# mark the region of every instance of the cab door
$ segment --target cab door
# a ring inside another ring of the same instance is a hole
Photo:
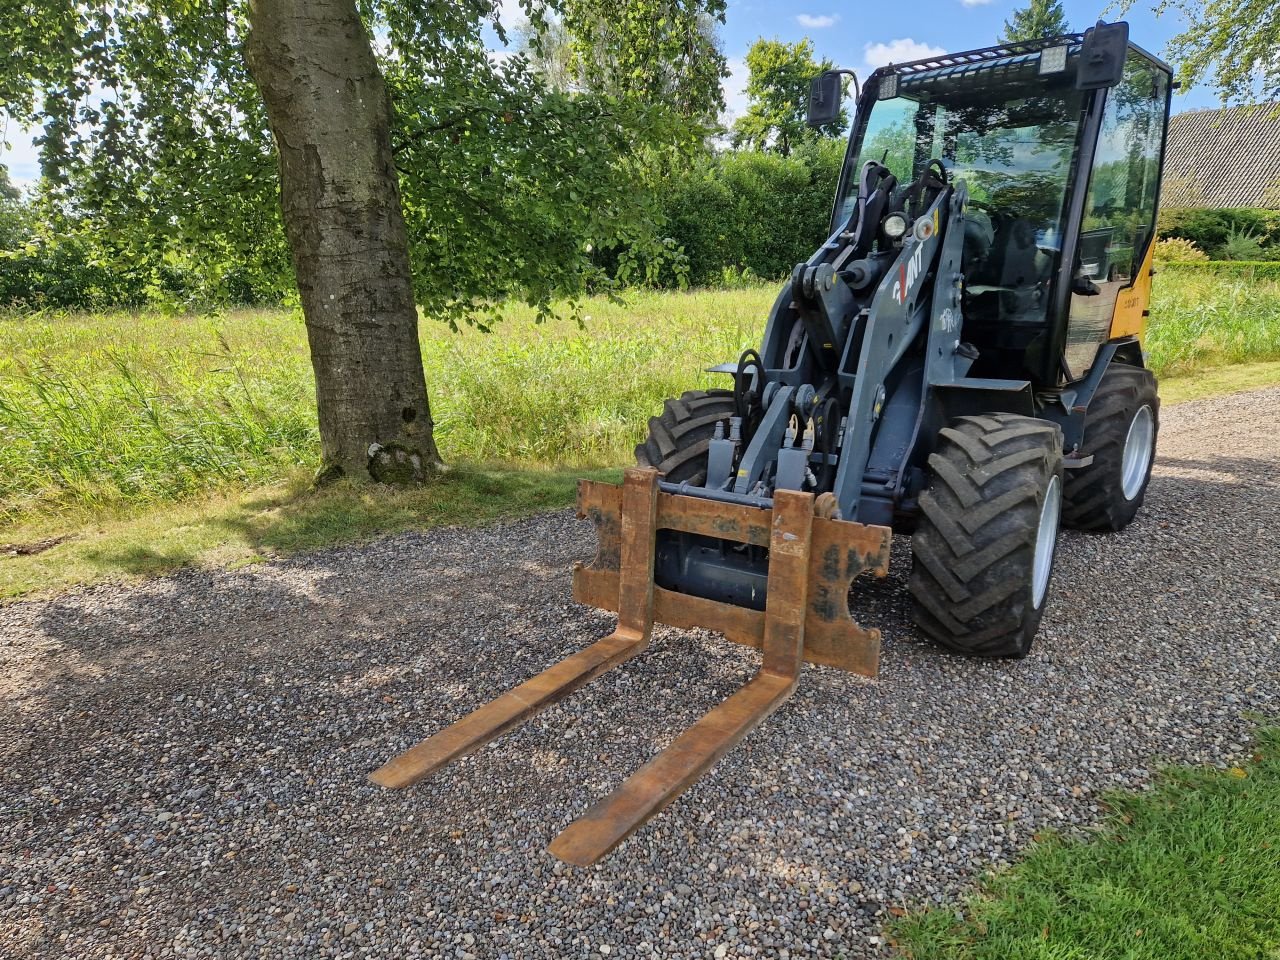
[[[1171,81],[1168,71],[1131,49],[1121,84],[1108,89],[1074,255],[1068,323],[1063,351],[1067,380],[1081,379],[1092,362],[1100,344],[1118,336],[1143,334],[1150,301],[1151,266]]]

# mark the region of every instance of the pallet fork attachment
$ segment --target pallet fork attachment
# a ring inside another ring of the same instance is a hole
[[[748,683],[701,718],[658,755],[569,826],[548,847],[552,855],[579,867],[595,863],[677,797],[750,731],[788,699],[796,686],[803,659],[873,676],[878,672],[879,630],[860,628],[849,616],[847,597],[852,579],[864,572],[886,575],[890,540],[889,528],[814,517],[813,494],[778,490],[771,510],[659,492],[659,473],[649,468],[627,469],[621,487],[588,481],[579,483],[578,512],[596,524],[600,546],[592,564],[574,570],[574,599],[619,612],[616,631],[553,666],[397,756],[370,775],[375,784],[393,788],[409,786],[491,741],[605,672],[643,651],[649,644],[654,622],[720,631],[730,640],[762,648],[762,667]],[[769,548],[767,609],[758,611],[665,590],[653,583],[655,540],[658,529],[671,529]]]

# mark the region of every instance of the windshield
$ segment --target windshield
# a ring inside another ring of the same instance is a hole
[[[856,199],[858,172],[869,159],[885,164],[904,186],[919,177],[931,159],[941,159],[956,181],[965,181],[974,207],[1028,222],[1036,232],[1038,246],[1057,247],[1062,213],[1083,110],[1083,95],[1066,85],[1032,84],[1033,96],[1009,97],[1010,92],[1027,93],[1028,86],[978,86],[959,78],[948,85],[938,82],[904,90],[902,95],[874,103],[854,165],[846,173],[836,211],[838,224],[847,218]]]

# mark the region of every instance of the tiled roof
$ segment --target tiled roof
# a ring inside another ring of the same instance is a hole
[[[1170,117],[1161,200],[1163,206],[1228,207],[1259,207],[1280,208],[1280,103],[1188,112]]]

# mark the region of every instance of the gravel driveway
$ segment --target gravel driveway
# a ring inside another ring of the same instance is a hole
[[[190,571],[135,587],[106,586],[0,609],[0,957],[573,957],[878,956],[886,911],[954,898],[988,867],[1012,859],[1037,830],[1096,821],[1099,790],[1142,784],[1160,760],[1224,763],[1247,749],[1250,710],[1273,714],[1280,685],[1279,389],[1168,408],[1147,509],[1123,536],[1064,535],[1049,611],[1033,656],[1022,662],[965,662],[918,640],[906,619],[907,542],[896,542],[892,576],[860,590],[861,620],[884,628],[883,676],[873,681],[808,666],[796,696],[673,806],[594,869],[568,869],[543,851],[556,832],[752,673],[755,654],[707,634],[658,628],[653,649],[433,780],[394,794],[364,779],[384,758],[610,629],[612,618],[569,601],[569,566],[591,552],[590,526],[563,512],[476,530],[443,529],[231,572]]]

